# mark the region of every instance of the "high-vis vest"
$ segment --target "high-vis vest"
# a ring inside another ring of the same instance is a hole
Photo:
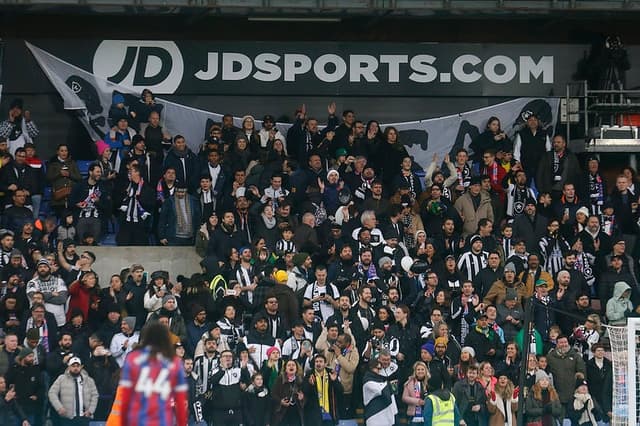
[[[427,395],[432,404],[433,409],[432,420],[432,426],[454,426],[455,414],[454,415],[455,399],[451,393],[449,400],[445,401],[433,395]]]

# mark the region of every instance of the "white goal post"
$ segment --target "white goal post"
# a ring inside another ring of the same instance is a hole
[[[612,392],[613,400],[611,426],[640,426],[640,403],[637,399],[640,395],[640,380],[638,375],[640,371],[639,365],[640,361],[640,318],[629,318],[626,326],[606,326],[611,344],[611,355],[613,367],[613,388]]]

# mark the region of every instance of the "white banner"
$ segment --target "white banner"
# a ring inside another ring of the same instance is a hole
[[[526,123],[522,116],[525,111],[533,111],[538,116],[545,131],[551,136],[556,123],[559,103],[559,98],[519,98],[514,100],[475,110],[447,116],[418,121],[386,124],[396,127],[400,132],[400,139],[407,147],[408,152],[412,155],[417,163],[426,168],[431,161],[433,154],[438,154],[441,161],[444,154],[448,153],[452,156],[459,147],[467,148],[474,137],[485,130],[489,117],[496,117],[500,119],[502,129],[511,139],[520,128]]]
[[[395,126],[400,132],[400,141],[404,144],[417,163],[426,168],[435,152],[441,158],[447,153],[453,153],[458,147],[467,147],[473,138],[484,130],[489,117],[496,116],[501,120],[503,130],[511,137],[520,129],[524,122],[522,112],[529,110],[537,114],[546,130],[551,134],[556,123],[559,99],[555,98],[519,98],[514,100],[480,109],[449,116],[417,121],[385,124]],[[127,103],[137,102],[140,94],[128,87],[113,83],[66,62],[29,43],[25,42],[45,74],[62,97],[65,109],[77,111],[78,117],[86,128],[93,140],[102,139],[108,130],[107,117],[114,92],[123,94]],[[158,102],[165,106],[162,115],[163,126],[171,133],[184,135],[190,148],[197,152],[205,137],[212,122],[222,122],[222,114],[215,113],[198,109],[157,98]],[[278,127],[284,134],[291,124],[278,123]],[[234,117],[236,126],[241,126],[241,117]]]

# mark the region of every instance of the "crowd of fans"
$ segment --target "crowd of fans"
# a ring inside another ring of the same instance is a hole
[[[184,362],[190,425],[326,425],[363,416],[368,426],[409,423],[514,426],[520,399],[527,423],[546,426],[568,417],[574,425],[594,425],[612,417],[612,368],[606,354],[610,349],[603,323],[619,325],[640,312],[637,272],[638,200],[635,171],[626,166],[612,183],[605,180],[594,156],[580,162],[563,137],[541,130],[535,113],[527,112],[525,126],[510,139],[500,128],[500,118],[490,117],[485,131],[472,141],[470,148],[433,156],[431,164],[415,164],[393,127],[357,120],[354,111],[343,111],[341,121],[332,102],[324,127],[301,106],[291,127],[283,134],[267,114],[259,130],[253,117],[245,116],[237,129],[230,114],[213,125],[199,152],[192,152],[184,138],[161,127],[162,108],[147,89],[136,104],[126,106],[122,95],[114,93],[107,134],[96,144],[97,156],[84,178],[65,143],[48,162],[38,158],[37,127],[19,100],[12,103],[8,119],[0,124],[0,190],[3,196],[0,238],[0,325],[4,342],[0,354],[0,425],[81,424],[108,418],[127,356],[136,346],[145,324],[163,324],[169,331],[176,353]],[[202,257],[202,271],[148,271],[137,263],[101,278],[91,268],[99,260],[91,250],[76,252],[76,245],[97,245],[111,232],[119,245],[193,246]],[[145,382],[143,392],[165,395],[166,386]],[[120,424],[136,424],[138,412],[127,409]],[[526,310],[532,313],[532,330],[523,330]]]

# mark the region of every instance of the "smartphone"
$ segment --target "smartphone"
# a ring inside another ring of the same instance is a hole
[[[232,289],[226,291],[226,295],[233,296],[237,295],[236,294],[236,291]]]

